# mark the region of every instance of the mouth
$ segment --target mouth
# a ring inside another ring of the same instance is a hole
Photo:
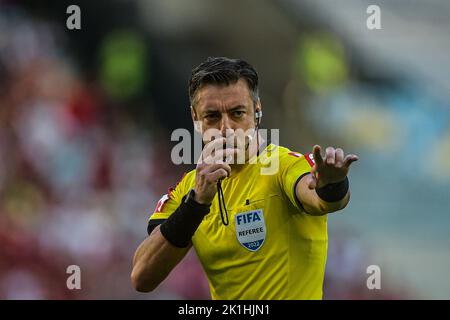
[[[224,143],[224,148],[236,148],[238,149],[237,153],[233,155],[229,155],[223,159],[227,164],[245,164],[247,160],[248,156],[248,150],[251,143],[252,139],[251,135],[247,135],[245,136],[235,136],[227,138],[227,143]]]

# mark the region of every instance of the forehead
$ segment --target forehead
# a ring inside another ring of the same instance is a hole
[[[208,84],[201,87],[198,91],[196,95],[196,104],[199,108],[203,109],[207,107],[210,108],[214,108],[233,107],[238,105],[242,105],[246,106],[252,101],[249,88],[246,81],[243,79],[239,79],[236,83],[232,83],[229,85],[224,85]]]

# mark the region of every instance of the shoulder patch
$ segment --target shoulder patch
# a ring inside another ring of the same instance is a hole
[[[311,167],[313,167],[315,164],[314,158],[313,155],[314,154],[308,153],[305,154],[305,159],[307,160]]]
[[[176,183],[175,187],[169,187],[167,193],[163,195],[157,203],[154,213],[161,213],[164,205],[171,197],[172,193],[176,188],[179,184],[184,178],[186,176],[187,172],[184,172],[182,176],[178,182]]]
[[[156,206],[155,211],[157,213],[161,213],[164,205],[169,199],[169,194],[164,194],[158,202]]]

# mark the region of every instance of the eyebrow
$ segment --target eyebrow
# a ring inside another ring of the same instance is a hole
[[[246,109],[246,106],[242,105],[238,105],[228,110],[228,112],[236,111],[237,110],[242,109]]]
[[[246,106],[241,104],[238,105],[233,107],[228,110],[227,111],[227,112],[231,112],[236,111],[240,109],[246,109]],[[206,107],[208,108],[201,113],[205,114],[221,112],[219,110]]]

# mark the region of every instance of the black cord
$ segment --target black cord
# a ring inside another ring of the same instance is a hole
[[[223,191],[221,184],[221,180],[220,179],[217,183],[218,193],[219,206],[222,222],[226,227],[229,223],[228,214],[225,203]],[[225,212],[226,222],[225,222],[223,209],[222,208],[222,204]]]
[[[259,124],[257,124],[256,127],[257,143],[257,159],[259,156],[259,134],[258,130],[259,128]]]

